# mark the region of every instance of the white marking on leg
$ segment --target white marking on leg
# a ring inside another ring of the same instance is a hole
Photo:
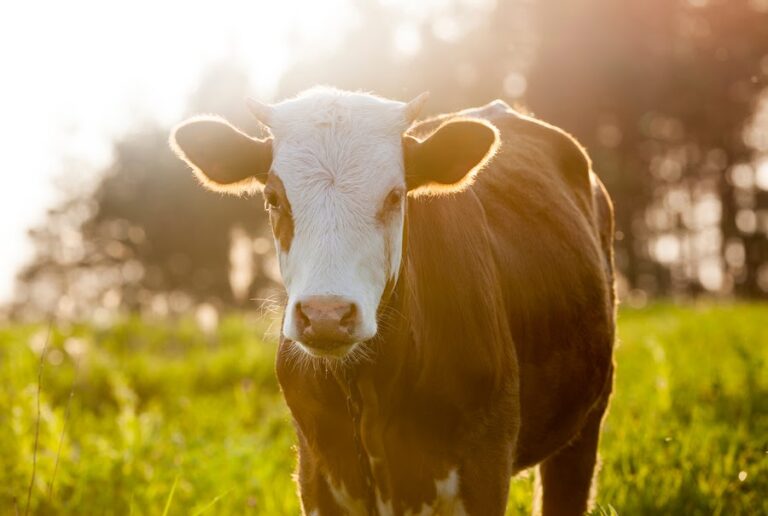
[[[382,498],[380,491],[376,488],[376,498],[377,508],[380,516],[394,516],[394,511],[391,500],[385,503]]]
[[[418,512],[410,511],[406,511],[406,516],[428,516],[437,514],[455,516],[466,516],[467,512],[462,500],[459,498],[460,488],[460,480],[457,468],[453,468],[443,480],[435,480],[436,498],[431,504],[425,503]]]
[[[335,501],[341,507],[347,511],[350,515],[366,514],[366,506],[364,500],[352,498],[342,481],[337,485],[328,477],[328,484]]]

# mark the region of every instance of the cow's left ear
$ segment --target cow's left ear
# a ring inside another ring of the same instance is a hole
[[[176,155],[189,164],[197,177],[206,188],[225,193],[242,194],[261,189],[270,171],[272,160],[272,137],[262,140],[253,138],[240,131],[221,118],[207,116],[193,118],[182,123],[172,130],[169,142]]]
[[[403,136],[403,147],[406,183],[409,191],[422,190],[431,193],[449,192],[461,190],[471,183],[476,173],[494,155],[499,143],[498,130],[489,123],[478,119],[461,119],[447,122],[441,126],[425,140],[420,140],[409,135]]]

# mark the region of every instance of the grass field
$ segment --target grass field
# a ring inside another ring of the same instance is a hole
[[[40,356],[46,341],[46,326],[0,327],[0,514],[24,514],[32,472],[37,469],[31,491],[30,514],[298,514],[298,503],[291,477],[294,468],[293,431],[273,374],[274,342],[262,340],[267,322],[232,317],[223,321],[214,335],[203,334],[192,321],[155,323],[127,320],[107,329],[76,325],[54,328],[40,369]],[[621,311],[615,394],[602,436],[599,512],[631,515],[768,514],[768,305],[700,305],[681,307],[661,303],[645,309]],[[512,481],[509,515],[529,511],[533,476],[527,474]],[[39,438],[35,454],[36,424],[39,418]],[[38,409],[38,373],[42,378]]]

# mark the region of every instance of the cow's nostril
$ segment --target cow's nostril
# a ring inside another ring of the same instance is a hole
[[[357,316],[357,309],[355,303],[350,303],[347,308],[346,313],[344,313],[340,320],[340,326],[348,331],[350,331],[355,328]]]
[[[295,323],[297,327],[298,333],[302,334],[311,326],[311,322],[308,316],[304,313],[301,302],[297,302],[295,306]]]

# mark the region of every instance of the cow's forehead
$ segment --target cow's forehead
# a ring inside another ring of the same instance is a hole
[[[324,89],[317,89],[275,106],[271,123],[275,146],[274,169],[290,190],[294,187],[307,187],[309,182],[316,187],[332,186],[336,189],[345,190],[385,188],[402,177],[402,161],[401,136],[407,128],[403,103],[384,99],[367,94]]]

